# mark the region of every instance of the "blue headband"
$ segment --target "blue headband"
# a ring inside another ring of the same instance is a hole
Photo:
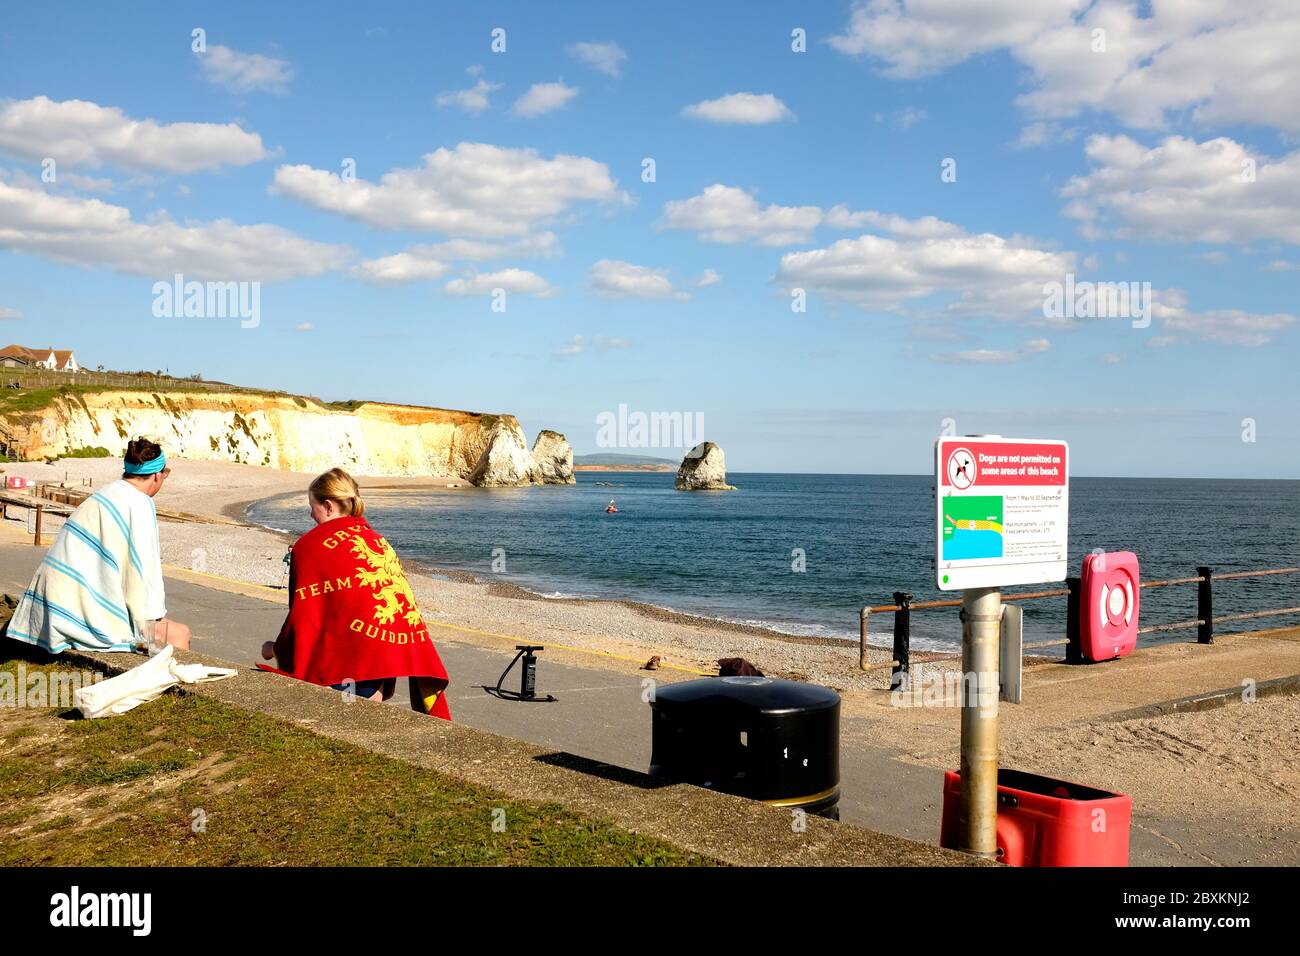
[[[145,476],[154,474],[160,472],[165,466],[165,454],[161,453],[157,458],[137,464],[129,462],[124,462],[124,473],[129,475],[138,476]]]

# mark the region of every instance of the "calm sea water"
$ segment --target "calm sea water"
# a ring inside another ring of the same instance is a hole
[[[410,564],[466,570],[484,579],[497,577],[544,594],[634,600],[711,617],[771,626],[794,633],[856,638],[859,609],[865,604],[889,604],[894,590],[911,590],[917,601],[944,596],[933,587],[933,503],[930,476],[731,474],[740,491],[726,493],[675,492],[672,474],[579,473],[577,487],[371,493],[367,498],[367,516]],[[1070,567],[1076,575],[1083,556],[1096,548],[1137,552],[1145,579],[1189,576],[1200,563],[1225,571],[1300,564],[1300,481],[1274,481],[1075,478],[1071,480]],[[1215,589],[1215,614],[1300,605],[1300,575],[1220,583]],[[1142,611],[1144,625],[1195,618],[1194,585],[1144,591]],[[960,627],[955,609],[914,612],[913,637],[916,646],[949,649],[959,645]],[[253,521],[301,533],[311,527],[302,496],[259,503],[249,512]],[[1027,640],[1064,636],[1064,598],[1026,603]],[[887,643],[893,615],[879,616],[872,643]],[[1245,623],[1246,628],[1300,623],[1296,616]],[[796,549],[802,549],[806,571],[795,573]],[[617,500],[618,514],[603,511],[611,497]],[[1194,629],[1164,639],[1188,640]]]

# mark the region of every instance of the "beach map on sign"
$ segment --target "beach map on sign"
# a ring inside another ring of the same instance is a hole
[[[1003,557],[1003,496],[948,496],[943,497],[943,517],[942,557],[944,561]]]

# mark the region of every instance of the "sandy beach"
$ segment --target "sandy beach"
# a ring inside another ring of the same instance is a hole
[[[630,602],[542,597],[506,581],[475,580],[462,572],[426,573],[408,566],[408,575],[427,619],[458,627],[458,638],[474,642],[476,631],[516,636],[529,642],[601,652],[588,660],[623,671],[660,656],[664,679],[690,676],[692,672],[717,674],[717,659],[742,656],[768,675],[815,681],[842,691],[888,687],[888,667],[864,673],[858,668],[856,643],[786,634],[757,627],[711,620]],[[225,520],[220,524],[164,521],[161,527],[164,564],[258,585],[287,588],[288,572],[283,558],[293,537],[250,524],[243,515],[250,503],[275,496],[301,494],[306,509],[306,487],[315,476],[224,462],[176,460],[166,486],[156,499],[158,508]],[[119,459],[67,459],[52,463],[10,464],[5,473],[37,481],[65,483],[70,488],[99,487],[120,477]],[[457,480],[356,476],[364,494],[374,498],[388,490],[469,487]],[[884,648],[873,648],[872,661],[885,662],[890,656]],[[60,520],[51,517],[46,530],[56,531]],[[15,511],[10,523],[23,521],[22,513]],[[261,645],[250,641],[250,655]],[[484,638],[498,647],[500,638]]]

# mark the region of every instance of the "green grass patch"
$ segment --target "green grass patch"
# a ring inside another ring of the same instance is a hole
[[[715,861],[550,804],[524,802],[200,696],[168,694],[125,715],[91,721],[68,719],[57,709],[2,708],[0,716],[0,865],[171,865],[194,866],[259,865],[713,865]],[[493,832],[494,811],[504,811],[505,830]],[[27,674],[59,667],[26,661]],[[0,671],[15,672],[17,661],[0,657]]]
[[[101,446],[82,446],[82,447],[66,451],[62,454],[61,458],[102,458],[113,457],[113,453]]]

